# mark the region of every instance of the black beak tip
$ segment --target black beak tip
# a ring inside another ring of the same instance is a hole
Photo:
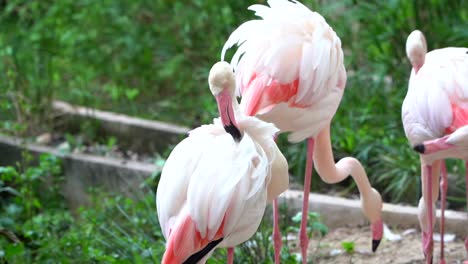
[[[378,240],[372,240],[372,252],[373,252],[375,253],[377,249],[380,244],[381,240],[380,239]]]
[[[416,145],[412,148],[417,152],[418,152],[422,154],[424,154],[425,150],[425,148],[424,144],[419,144],[417,145]]]
[[[220,239],[210,242],[207,246],[196,253],[192,255],[186,260],[181,264],[194,264],[198,263],[198,262],[215,248],[223,239],[224,238],[220,238]]]

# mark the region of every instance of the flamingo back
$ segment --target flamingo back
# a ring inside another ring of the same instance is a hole
[[[424,141],[434,139],[452,133],[459,128],[468,124],[468,48],[445,48],[432,51],[426,54],[426,58],[424,64],[417,74],[413,70],[410,78],[408,91],[402,106],[402,119],[406,135],[412,145],[418,144]]]
[[[253,235],[261,221],[266,205],[269,185],[272,178],[272,164],[278,154],[273,138],[278,130],[272,125],[251,117],[239,120],[239,126],[244,135],[239,143],[235,142],[230,135],[226,133],[219,119],[215,120],[214,124],[202,126],[190,132],[189,137],[183,140],[171,153],[164,167],[158,187],[156,200],[158,209],[158,215],[163,233],[171,249],[177,249],[183,252],[195,253],[212,241],[223,238],[220,246],[233,246],[243,242]],[[184,229],[184,236],[181,240],[179,229]],[[172,240],[171,233],[178,237],[179,241]],[[282,177],[287,177],[287,162],[285,173]],[[180,247],[189,247],[184,251]]]
[[[346,73],[343,62],[343,52],[341,48],[341,40],[320,14],[312,11],[297,1],[277,0],[268,0],[269,6],[259,5],[253,5],[248,8],[254,11],[261,19],[248,21],[237,28],[230,36],[223,48],[221,57],[224,58],[227,49],[237,44],[239,46],[232,59],[231,63],[235,70],[238,95],[242,95],[242,101],[241,105],[246,115],[265,114],[283,102],[289,108],[307,109],[308,115],[324,115],[323,105],[319,104],[325,98],[332,98],[332,108],[327,107],[325,115],[328,123],[335,113],[342,96],[346,81]],[[273,122],[283,131],[288,124]],[[295,113],[291,112],[287,120],[293,120]],[[309,127],[311,122],[307,122],[304,126]]]

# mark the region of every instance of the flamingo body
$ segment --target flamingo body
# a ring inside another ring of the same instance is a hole
[[[288,184],[287,161],[277,147],[273,139],[278,130],[275,126],[252,117],[244,116],[234,109],[236,122],[233,122],[241,134],[241,138],[238,142],[232,134],[227,132],[226,125],[219,119],[215,119],[213,124],[202,126],[191,131],[188,137],[178,144],[170,154],[163,169],[158,187],[156,200],[158,216],[163,234],[167,241],[167,247],[162,262],[168,264],[204,262],[215,247],[232,247],[249,239],[256,231],[263,216],[267,201],[271,200],[285,190]]]
[[[431,140],[452,133],[459,128],[468,124],[468,59],[467,48],[445,48],[432,51],[426,54],[425,63],[416,74],[413,68],[409,82],[408,91],[402,106],[402,120],[404,125],[405,133],[411,145],[417,145],[427,140]]]
[[[245,115],[255,115],[265,121],[274,123],[283,132],[289,132],[288,140],[293,143],[308,139],[308,151],[304,187],[304,199],[300,235],[300,245],[304,264],[307,262],[307,251],[308,239],[306,229],[311,176],[313,162],[317,165],[317,170],[323,181],[336,183],[342,181],[351,174],[357,183],[361,193],[364,214],[371,220],[374,241],[372,247],[376,249],[382,236],[383,225],[381,219],[382,200],[379,193],[371,187],[362,165],[355,159],[344,159],[335,165],[330,142],[330,124],[342,98],[347,78],[343,60],[343,52],[341,48],[341,40],[320,14],[312,11],[297,1],[277,0],[268,0],[268,6],[254,5],[248,7],[262,19],[248,21],[241,25],[232,33],[223,47],[221,58],[225,56],[226,50],[237,44],[238,48],[233,56],[231,63],[235,70],[238,95],[242,95],[241,108]],[[276,221],[274,221],[275,262],[279,264],[279,250],[281,243]],[[274,219],[278,217],[275,212]]]
[[[263,120],[274,123],[283,132],[291,132],[289,138],[290,142],[298,142],[314,136],[329,123],[336,112],[342,97],[346,82],[346,73],[343,62],[343,55],[340,39],[319,13],[313,12],[297,1],[292,2],[281,0],[268,0],[270,7],[259,5],[254,5],[248,8],[254,11],[262,20],[254,20],[246,22],[233,32],[223,47],[222,58],[224,57],[226,50],[234,45],[239,43],[239,47],[234,55],[231,63],[235,69],[238,91],[242,96],[241,107],[247,115],[257,115]]]
[[[438,182],[442,171],[442,179],[440,186],[442,193],[442,204],[441,208],[442,214],[441,234],[443,238],[444,226],[443,212],[445,208],[445,200],[447,188],[447,178],[445,166],[443,160],[447,158],[457,158],[468,159],[468,126],[468,48],[446,48],[434,50],[426,54],[426,42],[423,34],[416,29],[409,35],[406,46],[407,54],[413,67],[409,82],[408,91],[402,106],[402,119],[405,133],[410,143],[416,151],[420,152],[423,196],[419,203],[419,219],[421,228],[423,232],[423,250],[428,264],[432,261],[433,241],[432,237],[435,212],[434,200],[437,199],[439,188],[434,182]],[[441,246],[441,263],[445,262],[443,252],[443,240]]]

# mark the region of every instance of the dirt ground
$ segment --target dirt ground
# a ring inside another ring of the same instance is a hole
[[[421,238],[420,232],[413,231],[408,234],[403,235],[404,230],[392,230],[393,233],[402,235],[400,241],[391,241],[383,239],[376,253],[371,253],[371,236],[369,227],[364,227],[360,228],[341,228],[332,230],[321,240],[319,245],[317,239],[311,239],[309,247],[309,259],[314,263],[335,263],[344,264],[348,263],[363,264],[395,264],[424,263],[424,257],[422,253]],[[457,237],[454,241],[445,243],[445,258],[447,264],[458,263],[462,264],[466,257],[463,241],[464,238]],[[354,242],[354,254],[349,254],[345,253],[341,244],[345,241],[350,242]],[[434,264],[439,263],[440,249],[440,243],[435,240],[434,247]]]

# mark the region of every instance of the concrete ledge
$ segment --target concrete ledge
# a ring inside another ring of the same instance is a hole
[[[351,227],[367,225],[368,221],[362,213],[361,208],[360,201],[319,194],[311,193],[309,197],[309,209],[318,212],[322,215],[324,222],[331,228],[351,226]],[[408,228],[415,228],[419,229],[419,224],[417,215],[418,211],[417,207],[406,206],[384,203],[382,220],[387,224],[393,227]],[[466,213],[446,210],[445,215],[445,227],[447,233],[454,233],[463,238],[468,232],[468,222]],[[279,202],[287,205],[289,210],[297,212],[302,211],[302,200],[303,195],[302,191],[288,190],[279,197]],[[437,210],[437,215],[438,223],[440,220],[440,210]],[[437,225],[435,231],[437,232],[438,228]]]
[[[59,121],[56,123],[60,123],[65,131],[80,131],[80,127],[85,120],[97,122],[98,135],[103,136],[113,136],[118,139],[118,143],[128,149],[138,152],[152,153],[165,148],[169,144],[174,144],[180,141],[181,137],[187,134],[190,129],[186,127],[155,121],[132,117],[126,115],[103,111],[95,109],[78,106],[74,106],[62,101],[53,101],[53,110],[58,114]]]
[[[65,181],[62,189],[65,197],[72,209],[88,203],[87,190],[92,187],[99,187],[106,191],[124,194],[128,196],[132,196],[136,193],[141,193],[141,184],[153,173],[160,171],[163,169],[154,165],[130,161],[119,160],[112,158],[91,155],[79,154],[63,154],[51,148],[32,144],[28,144],[18,139],[0,136],[0,166],[12,165],[23,161],[23,152],[27,152],[36,157],[45,153],[52,154],[63,159],[63,166]]]
[[[22,160],[22,152],[26,151],[36,156],[43,153],[49,153],[60,157],[64,160],[63,164],[65,177],[65,183],[63,187],[64,194],[73,209],[87,202],[86,190],[91,187],[100,187],[107,191],[122,193],[132,196],[135,192],[141,194],[141,183],[153,173],[159,171],[163,168],[152,165],[103,157],[80,154],[63,154],[51,148],[26,143],[18,139],[0,136],[0,165],[11,165]],[[364,216],[361,210],[360,201],[319,194],[311,193],[309,197],[309,209],[320,213],[324,221],[330,228],[363,226],[368,225],[368,221]],[[396,205],[385,203],[383,207],[383,219],[385,223],[393,227],[408,228],[419,228],[416,207]],[[467,232],[468,223],[466,213],[446,210],[446,232],[456,234],[460,237],[464,237]],[[280,203],[287,206],[290,213],[294,214],[302,209],[302,191],[288,190],[279,197]],[[438,210],[437,215],[440,219],[440,211]]]

